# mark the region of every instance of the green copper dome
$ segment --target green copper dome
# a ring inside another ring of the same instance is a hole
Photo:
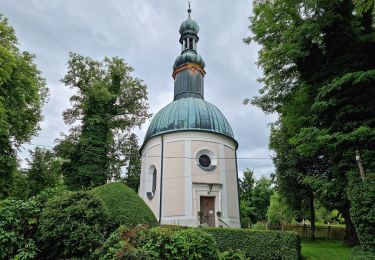
[[[169,104],[158,112],[154,117],[149,127],[145,137],[144,144],[152,137],[165,133],[180,131],[206,131],[221,134],[234,139],[232,130],[227,120],[219,109],[212,104],[202,99],[190,97],[188,98],[181,98]]]
[[[197,43],[199,39],[198,35],[199,27],[196,21],[190,18],[191,9],[189,4],[188,14],[188,18],[181,24],[180,31],[181,36],[179,41],[181,44],[181,53],[177,58],[174,64],[172,76],[174,80],[174,101],[163,108],[154,116],[148,129],[141,150],[151,138],[157,136],[172,132],[187,131],[208,132],[217,134],[228,137],[234,141],[237,149],[238,144],[234,138],[232,130],[227,120],[219,109],[212,104],[204,100],[204,78],[206,73],[204,69],[205,63],[203,59],[197,52]]]
[[[181,35],[188,34],[197,34],[199,32],[199,28],[198,23],[194,20],[190,18],[190,14],[188,18],[188,19],[183,22],[180,27],[179,32]]]
[[[174,69],[181,65],[188,63],[195,63],[199,65],[203,68],[205,67],[205,63],[201,55],[197,54],[195,50],[185,50],[181,55],[177,57],[175,62],[173,66],[173,70]]]

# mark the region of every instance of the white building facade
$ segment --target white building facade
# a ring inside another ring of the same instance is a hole
[[[212,104],[204,100],[204,88],[205,64],[202,58],[196,51],[197,46],[199,26],[190,16],[191,9],[187,20],[183,22],[180,28],[182,51],[181,55],[177,58],[173,68],[174,88],[174,101],[166,106],[155,115],[146,134],[144,142],[141,148],[142,166],[139,194],[151,209],[160,223],[190,226],[209,226],[240,227],[240,222],[236,152],[238,145],[234,138],[232,130],[227,120],[218,108]]]

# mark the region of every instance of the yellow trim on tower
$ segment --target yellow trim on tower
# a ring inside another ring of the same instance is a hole
[[[205,70],[200,66],[198,64],[192,63],[186,63],[188,64],[184,64],[174,69],[172,76],[175,80],[177,73],[186,69],[188,69],[193,73],[195,74],[196,71],[199,71],[202,75],[203,77],[206,73]]]

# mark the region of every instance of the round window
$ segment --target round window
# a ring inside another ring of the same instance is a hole
[[[205,168],[207,168],[211,166],[211,161],[210,157],[206,154],[202,154],[201,156],[200,154],[199,161],[199,165]]]
[[[195,158],[197,164],[202,170],[207,171],[211,171],[215,169],[218,162],[217,163],[217,159],[215,155],[211,150],[207,149],[202,149],[196,153],[196,157]]]

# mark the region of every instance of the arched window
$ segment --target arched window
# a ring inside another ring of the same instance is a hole
[[[194,39],[193,38],[189,38],[189,42],[188,40],[189,45],[188,48],[190,49],[194,49]]]
[[[152,193],[155,193],[156,189],[157,172],[156,168],[155,167],[152,174]]]
[[[154,196],[156,191],[157,179],[157,170],[155,166],[153,164],[149,169],[149,177],[147,179],[149,180],[150,186],[148,186],[146,195],[150,201]]]

